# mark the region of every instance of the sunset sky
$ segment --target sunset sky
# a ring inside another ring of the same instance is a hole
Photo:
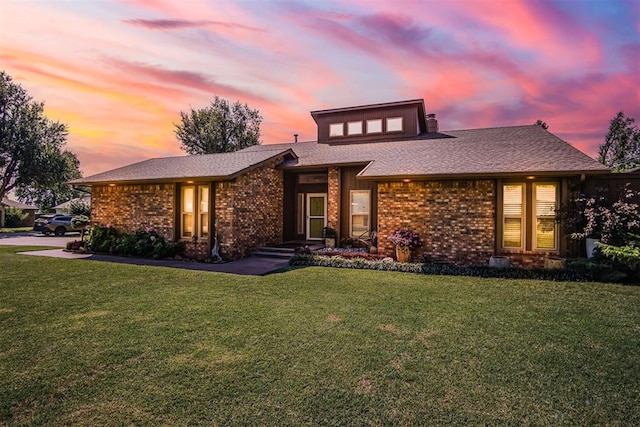
[[[567,0],[545,1],[505,0],[396,1],[370,0],[329,1],[103,0],[0,0],[0,66],[38,100],[45,101],[47,116],[69,124],[68,148],[78,155],[85,176],[144,159],[184,154],[173,132],[180,110],[207,105],[215,95],[259,109],[263,116],[262,139],[264,144],[291,141],[296,132],[302,141],[317,137],[310,110],[423,98],[428,112],[436,113],[442,130],[529,124],[541,119],[548,123],[549,130],[594,157],[611,120],[619,110],[640,120],[640,2],[636,0]]]

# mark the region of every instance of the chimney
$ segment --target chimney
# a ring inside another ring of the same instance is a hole
[[[439,127],[438,122],[436,118],[436,113],[426,114],[427,133],[436,133],[439,131]]]
[[[297,143],[298,141],[298,135],[297,133],[293,135],[294,137],[294,142]]]

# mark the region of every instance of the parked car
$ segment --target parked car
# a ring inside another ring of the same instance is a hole
[[[45,229],[47,229],[46,224],[47,226],[47,221],[53,218],[65,216],[65,214],[44,214],[46,215],[41,215],[35,219],[33,229],[35,231],[39,231],[44,233]]]
[[[82,232],[82,228],[74,228],[71,224],[71,220],[77,215],[66,215],[64,216],[58,216],[51,218],[46,221],[46,225],[43,233],[46,235],[53,233],[57,236],[63,236],[67,232]]]

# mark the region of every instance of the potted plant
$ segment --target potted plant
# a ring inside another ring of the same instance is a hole
[[[422,242],[418,234],[406,229],[399,229],[387,237],[387,240],[396,246],[396,257],[398,262],[408,262],[410,259],[412,250],[422,246]]]
[[[325,242],[325,247],[333,249],[336,245],[337,231],[333,228],[328,226],[323,228],[323,235]]]

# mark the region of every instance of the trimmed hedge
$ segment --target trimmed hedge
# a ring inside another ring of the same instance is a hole
[[[177,255],[183,255],[185,248],[184,242],[168,242],[153,229],[149,227],[137,231],[133,234],[119,233],[115,228],[108,226],[95,226],[91,230],[87,239],[87,248],[91,251],[99,253],[140,257],[156,259],[174,258]]]
[[[531,279],[551,281],[562,281],[585,282],[590,281],[613,282],[623,282],[629,280],[629,276],[602,264],[586,265],[582,262],[573,262],[574,268],[558,269],[534,269],[502,268],[490,267],[486,265],[458,266],[446,263],[429,262],[425,263],[403,263],[375,260],[368,260],[361,258],[346,259],[339,256],[331,257],[307,254],[296,254],[290,261],[289,266],[317,266],[343,268],[354,268],[387,271],[393,271],[417,273],[432,275],[445,275],[490,278],[523,279]]]

